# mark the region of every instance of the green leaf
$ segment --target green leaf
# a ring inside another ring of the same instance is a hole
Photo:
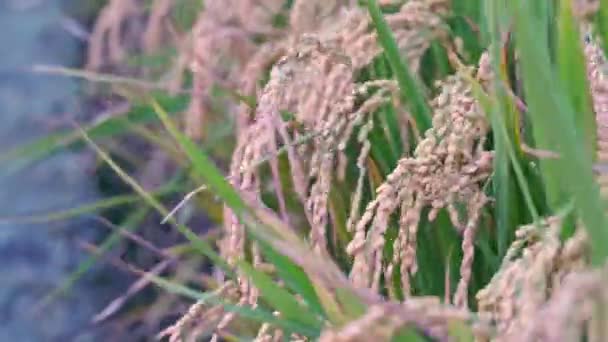
[[[260,224],[253,219],[253,213],[240,196],[238,192],[226,181],[216,166],[212,163],[204,152],[199,149],[189,138],[184,135],[176,128],[160,105],[153,100],[150,102],[166,128],[185,152],[193,164],[193,167],[196,173],[206,180],[208,186],[223,200],[230,206],[248,228],[248,232],[258,241],[262,243],[265,241],[272,245],[271,240],[276,230],[279,229],[279,233],[289,235],[288,229],[284,227],[273,227],[275,231],[272,231],[265,226]],[[258,286],[265,287],[265,299],[274,305],[279,305],[278,309],[282,311],[284,315],[294,315],[293,306],[293,299],[287,299],[284,293],[277,298],[272,298],[272,294],[276,295],[276,285],[263,275],[257,272],[249,272],[250,276],[255,277],[255,282],[262,282]],[[298,317],[312,324],[312,319],[316,319],[310,312],[308,317]],[[275,291],[268,292],[268,289],[274,289]],[[303,308],[300,306],[300,316]],[[304,293],[309,290],[304,289]],[[317,321],[317,325],[321,324]]]
[[[397,118],[397,113],[392,103],[389,103],[380,110],[380,120],[387,136],[387,140],[391,148],[395,160],[399,159],[403,153],[404,144],[401,139],[400,126],[399,121]],[[392,77],[390,69],[386,64],[387,63],[386,56],[381,56],[374,60],[373,68],[374,74],[378,79],[386,79]]]
[[[230,303],[224,300],[215,293],[211,292],[200,292],[189,287],[168,280],[150,273],[145,273],[144,277],[148,278],[151,282],[169,292],[193,299],[201,302],[205,304],[216,305],[222,306],[225,311],[236,313],[238,316],[252,320],[261,323],[268,323],[284,330],[285,334],[297,333],[309,337],[314,338],[318,336],[318,330],[284,319],[275,317],[272,313],[259,307],[253,308],[246,306],[241,306]]]
[[[318,317],[313,314],[309,311],[296,300],[294,296],[285,289],[277,285],[275,281],[265,274],[255,269],[247,263],[241,261],[238,266],[246,275],[250,277],[264,300],[280,313],[283,318],[303,325],[314,329],[318,329],[320,334],[321,322]]]
[[[600,197],[599,189],[594,180],[592,169],[592,156],[585,147],[585,141],[577,131],[575,120],[577,114],[565,91],[565,87],[552,69],[547,44],[543,41],[545,29],[538,26],[538,20],[533,14],[532,2],[517,0],[508,2],[513,19],[517,45],[523,74],[523,82],[535,139],[538,148],[555,151],[561,156],[557,160],[541,160],[541,166],[547,187],[547,191],[552,199],[549,203],[554,212],[570,200],[570,196],[574,199],[577,212],[589,235],[592,248],[591,259],[594,265],[603,265],[608,254],[608,248],[605,243],[608,239],[608,223],[604,214],[605,206]]]
[[[452,321],[448,323],[448,328],[450,336],[454,341],[463,342],[471,342],[475,341],[475,337],[471,328],[465,324],[459,321]]]
[[[576,114],[573,118],[579,139],[583,142],[587,152],[593,157],[597,148],[596,119],[591,103],[591,97],[587,79],[587,74],[585,57],[582,47],[581,35],[578,29],[578,23],[573,14],[572,1],[561,0],[558,25],[559,30],[557,56],[558,76],[560,80]],[[575,223],[571,216],[565,221],[561,236],[565,238],[572,236],[575,230]]]
[[[4,224],[27,223],[48,223],[54,221],[60,221],[103,210],[121,206],[138,202],[143,199],[137,195],[118,195],[100,200],[93,203],[58,211],[56,211],[44,214],[37,214],[19,217],[0,217],[0,225]],[[150,194],[154,196],[164,196],[178,192],[179,187],[174,184],[168,184]]]
[[[514,173],[519,186],[522,192],[523,197],[528,210],[536,223],[539,219],[539,215],[529,186],[523,169],[513,145],[510,141],[509,134],[505,124],[493,109],[496,105],[489,96],[485,94],[480,84],[470,78],[474,96],[480,104],[486,114],[490,116],[490,119],[494,129],[496,129],[498,133],[497,138],[501,139],[506,152],[510,158]]]
[[[572,0],[560,0],[558,48],[557,58],[558,70],[565,92],[572,102],[573,108],[577,114],[574,119],[580,137],[585,140],[585,145],[589,154],[594,154],[597,148],[596,143],[596,122],[595,115],[592,108],[589,87],[587,81],[587,74],[585,58],[582,46],[581,36],[578,27],[578,23],[573,15],[572,4]]]
[[[424,338],[413,328],[409,327],[405,327],[400,329],[399,329],[396,334],[392,337],[391,342],[423,342],[428,340]]]
[[[117,174],[127,184],[136,192],[152,207],[158,212],[165,217],[169,214],[169,211],[155,198],[146,191],[105,153],[98,145],[94,143],[82,128],[80,132],[85,141],[94,149],[98,156],[106,162]],[[230,275],[233,273],[231,269],[223,258],[219,256],[208,242],[202,239],[194,232],[184,225],[177,223],[172,217],[167,220],[203,255],[209,257],[214,264],[222,269]]]
[[[70,274],[57,288],[53,290],[42,299],[40,303],[40,307],[44,307],[51,303],[60,296],[68,293],[68,292],[79,279],[90,269],[94,266],[101,255],[109,250],[113,247],[121,240],[122,236],[118,230],[117,230],[104,240],[99,247],[97,253],[91,255],[84,260],[80,262],[75,271]],[[122,229],[129,231],[135,230],[144,219],[149,210],[148,208],[142,207],[135,211],[126,218],[125,222],[122,226]]]
[[[349,289],[339,288],[335,288],[335,296],[337,301],[342,309],[342,311],[350,320],[356,319],[364,315],[367,310],[367,306],[362,302],[360,298]]]
[[[520,151],[519,143],[520,119],[521,114],[517,111],[510,95],[508,69],[507,61],[502,61],[502,33],[507,31],[507,26],[501,17],[501,13],[505,10],[504,4],[499,4],[495,1],[489,1],[487,5],[487,27],[491,42],[490,50],[493,73],[498,76],[493,84],[491,90],[495,103],[491,106],[487,106],[483,109],[489,117],[491,122],[495,154],[494,163],[494,175],[492,179],[493,190],[496,201],[495,214],[497,232],[496,237],[498,255],[501,256],[505,254],[514,236],[514,232],[519,225],[527,221],[520,211],[521,203],[526,203],[529,212],[535,220],[538,216],[523,169],[520,164],[523,156],[515,151]],[[478,99],[481,95],[481,87],[476,85],[474,92]],[[526,188],[525,193],[526,198],[522,198],[521,191],[522,186]]]
[[[299,294],[307,305],[313,312],[321,317],[325,317],[325,313],[321,305],[318,297],[312,284],[310,279],[302,269],[301,267],[295,264],[288,258],[278,253],[267,243],[263,241],[258,242],[262,248],[264,254],[270,263],[272,263],[276,268],[277,273],[280,279],[285,282],[286,285],[296,293]]]
[[[210,189],[227,203],[233,210],[237,216],[243,214],[246,209],[246,205],[238,193],[224,178],[224,177],[210,159],[197,147],[195,143],[176,128],[165,109],[155,99],[151,99],[151,105],[167,130],[179,144],[186,154],[192,163],[193,169],[199,176],[205,180]]]
[[[60,150],[62,148],[70,147],[79,142],[81,137],[80,133],[76,129],[68,132],[52,134],[39,139],[25,145],[19,146],[4,153],[0,154],[0,165],[6,164],[11,170],[16,171],[23,167],[27,166],[32,160],[40,159]],[[152,122],[158,119],[155,114],[147,105],[134,106],[127,114],[105,118],[84,128],[85,132],[93,139],[99,139],[109,137],[115,137],[129,131],[132,125],[140,125]],[[174,113],[185,109],[188,100],[186,96],[180,96],[172,98],[165,95],[156,94],[155,97],[169,112]],[[26,160],[14,161],[19,158],[27,159]]]
[[[409,69],[407,61],[404,56],[401,56],[394,36],[384,17],[376,0],[367,0],[367,7],[377,32],[380,43],[384,50],[390,65],[399,85],[401,98],[403,102],[409,105],[411,113],[416,123],[417,128],[422,134],[431,126],[431,110],[427,103],[420,84]]]

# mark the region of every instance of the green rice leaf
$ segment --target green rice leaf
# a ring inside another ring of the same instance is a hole
[[[401,56],[394,36],[384,17],[376,0],[367,0],[367,7],[377,32],[381,44],[400,88],[400,94],[403,102],[409,105],[411,113],[416,123],[419,132],[424,133],[427,129],[431,127],[431,110],[427,103],[420,83],[409,69],[407,61],[404,56]]]
[[[0,217],[0,225],[4,224],[27,223],[47,223],[55,221],[61,221],[96,212],[142,201],[141,197],[137,195],[119,195],[100,200],[93,203],[58,211],[42,214],[37,214],[19,217]],[[179,191],[180,187],[174,184],[168,184],[151,193],[151,195],[160,197],[175,193]]]
[[[591,104],[591,98],[587,80],[585,56],[583,52],[581,35],[578,29],[578,23],[573,15],[572,5],[572,1],[566,0],[560,0],[559,27],[559,32],[557,58],[558,72],[566,93],[570,99],[577,114],[574,119],[579,134],[585,141],[585,145],[589,154],[593,155],[596,150],[596,119]]]
[[[547,46],[543,41],[545,29],[539,26],[530,1],[517,0],[509,2],[509,8],[514,19],[514,26],[518,51],[520,55],[524,87],[535,139],[538,148],[555,151],[561,156],[557,160],[541,160],[541,166],[550,198],[549,203],[554,212],[568,202],[571,196],[574,201],[579,216],[588,232],[592,246],[591,257],[593,265],[603,265],[608,254],[608,248],[605,243],[608,239],[608,223],[605,216],[605,206],[600,197],[599,189],[594,180],[592,169],[592,156],[585,147],[585,142],[577,130],[575,120],[577,114],[565,91],[565,87],[552,69]]]
[[[27,166],[33,160],[41,159],[56,152],[62,148],[66,148],[71,147],[80,142],[81,136],[77,130],[73,130],[68,132],[51,134],[27,144],[19,146],[1,154],[0,155],[0,165],[6,164],[11,170],[16,171],[23,167]],[[155,113],[150,109],[148,105],[139,105],[133,107],[129,112],[123,115],[108,117],[84,127],[84,131],[93,139],[98,139],[117,136],[125,133],[129,131],[133,125],[140,125],[149,123],[157,120]],[[170,113],[175,113],[185,109],[188,100],[186,96],[170,97],[159,93],[154,95],[156,100]],[[16,163],[16,159],[21,159],[17,162]]]
[[[59,286],[44,297],[40,303],[40,307],[44,307],[51,303],[61,296],[68,293],[69,291],[80,278],[94,266],[99,258],[113,247],[123,238],[119,231],[115,231],[102,242],[95,254],[89,256],[84,260],[80,262],[75,271],[70,274]],[[149,211],[149,209],[145,207],[141,207],[126,218],[124,223],[121,228],[130,231],[137,229]]]
[[[284,330],[286,334],[296,333],[313,338],[318,336],[318,331],[311,328],[283,318],[277,318],[270,312],[259,307],[253,308],[246,306],[241,306],[230,303],[224,300],[215,293],[211,292],[201,292],[184,285],[177,283],[149,273],[143,275],[156,285],[171,293],[177,294],[201,302],[205,304],[222,306],[225,311],[234,313],[241,317],[246,318],[259,323],[268,323]]]
[[[303,271],[301,267],[295,264],[288,258],[276,252],[270,245],[263,241],[260,241],[263,253],[266,257],[276,268],[277,274],[281,280],[285,282],[285,285],[296,293],[300,295],[310,310],[320,317],[325,317],[325,313],[320,303],[318,296],[312,283],[307,274]]]
[[[236,215],[244,214],[246,207],[244,202],[236,191],[224,178],[224,177],[210,159],[199,148],[194,142],[177,129],[169,117],[167,112],[158,101],[152,98],[150,104],[160,119],[167,130],[179,144],[186,154],[192,163],[192,167],[197,174],[206,181],[209,188],[229,205],[234,211]]]
[[[239,262],[239,268],[249,277],[250,277],[264,300],[280,313],[283,318],[291,321],[296,322],[308,327],[321,330],[321,323],[320,319],[309,311],[296,300],[294,296],[285,289],[277,285],[275,281],[265,274],[255,269],[249,264],[245,262]]]
[[[169,211],[155,198],[146,191],[131,177],[106,154],[98,145],[94,143],[82,128],[81,133],[85,141],[93,148],[100,158],[104,160],[117,174],[117,175],[145,200],[148,204],[158,212],[165,217],[169,214]],[[194,232],[184,225],[178,223],[172,218],[167,219],[185,238],[189,240],[200,253],[208,257],[219,267],[229,274],[233,272],[224,259],[219,256],[208,242],[202,239]]]

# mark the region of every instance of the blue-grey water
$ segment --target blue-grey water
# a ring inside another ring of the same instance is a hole
[[[44,296],[61,284],[87,254],[78,245],[78,240],[92,240],[100,231],[90,220],[78,219],[65,223],[48,225],[0,224],[0,341],[91,341],[106,340],[104,327],[90,326],[90,318],[118,293],[115,280],[107,277],[107,270],[97,267],[74,286],[67,297],[62,297],[36,314],[34,308]],[[51,132],[53,125],[67,118],[78,118],[82,113],[79,82],[75,80],[61,77],[35,75],[24,71],[36,64],[49,64],[77,67],[82,63],[83,45],[65,26],[65,15],[61,13],[59,0],[0,0],[0,154],[20,144],[26,143]],[[94,177],[87,171],[82,152],[62,151],[17,172],[2,172],[10,169],[10,165],[0,163],[0,217],[11,217],[68,208],[76,204],[93,201],[99,197]]]

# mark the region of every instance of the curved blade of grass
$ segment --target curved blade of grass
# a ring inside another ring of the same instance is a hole
[[[533,200],[532,194],[523,170],[516,152],[513,146],[509,141],[509,136],[505,123],[499,118],[495,118],[496,114],[493,109],[494,105],[489,96],[485,94],[480,84],[472,79],[468,79],[472,85],[474,95],[486,113],[490,116],[494,129],[498,129],[500,136],[504,142],[505,149],[510,159],[519,186],[522,190],[523,195],[527,208],[533,217],[535,222],[539,220],[539,215]]]
[[[498,255],[504,255],[509,244],[509,234],[516,226],[513,213],[515,198],[512,185],[511,168],[511,159],[508,153],[506,144],[511,144],[509,130],[502,128],[511,122],[507,113],[512,113],[502,88],[498,82],[494,82],[493,91],[498,103],[491,107],[485,109],[491,120],[493,139],[495,149],[493,186],[496,199],[496,211],[497,245]],[[488,14],[487,26],[491,40],[490,50],[494,74],[499,75],[501,81],[506,79],[506,65],[498,65],[501,60],[501,45],[503,44],[501,34],[505,27],[499,16],[500,10],[497,1],[489,1],[486,7]]]
[[[548,82],[543,87],[542,94],[538,91],[534,94],[529,94],[528,89],[524,87],[529,102],[534,103],[534,106],[528,106],[530,110],[534,138],[537,148],[554,152],[561,139],[549,139],[549,135],[541,133],[546,128],[540,123],[536,123],[534,119],[534,114],[540,115],[540,113],[550,113],[551,102],[548,98],[556,95],[553,89],[556,84],[555,76],[550,68],[548,68],[550,58],[548,46],[546,39],[544,38],[548,36],[546,24],[548,14],[541,10],[544,5],[535,4],[529,6],[527,10],[530,16],[529,20],[537,20],[534,26],[534,30],[535,49],[544,60],[542,68],[535,71],[545,70],[543,83]],[[548,203],[551,208],[561,207],[567,200],[567,196],[559,178],[561,171],[556,160],[548,159],[541,159],[539,163],[545,186],[545,191]],[[522,67],[524,81],[524,86],[531,83],[524,80],[530,77],[535,78],[533,70],[527,70]],[[523,48],[523,44],[520,40],[521,29],[515,31],[519,50]],[[535,113],[535,109],[540,112]]]
[[[332,287],[340,287],[342,280],[344,286],[348,287],[342,273],[332,260],[322,259],[310,251],[297,235],[278,218],[272,213],[257,207],[249,207],[239,194],[226,180],[204,152],[197,147],[191,140],[180,132],[173,124],[161,106],[155,101],[151,99],[151,104],[161,119],[166,128],[184,150],[192,162],[194,170],[206,181],[209,186],[226,204],[230,206],[248,228],[247,232],[256,240],[266,242],[280,253],[284,254],[304,269],[313,280],[317,276],[321,276],[325,279],[329,277],[336,282]],[[328,293],[321,282],[315,282],[314,285],[319,295]],[[343,291],[350,291],[346,287]],[[320,302],[324,302],[322,297]]]
[[[119,166],[96,144],[89,137],[84,130],[80,129],[83,138],[108,165],[130,186],[152,207],[162,215],[167,216],[169,212],[159,201],[147,192],[131,177]],[[169,218],[168,222],[172,224],[202,255],[209,257],[214,264],[222,269],[229,274],[233,272],[224,259],[219,256],[208,242],[202,239],[190,229],[184,225],[177,223],[173,218]]]
[[[584,140],[588,153],[594,156],[596,149],[596,119],[591,104],[591,99],[589,87],[587,80],[587,74],[585,58],[582,48],[582,44],[581,35],[578,29],[578,23],[574,17],[572,6],[572,1],[566,0],[561,0],[558,26],[559,28],[558,42],[557,61],[558,70],[565,92],[572,101],[573,107],[577,114],[574,119],[577,128],[580,135]]]
[[[110,74],[106,74],[84,70],[53,65],[38,65],[34,65],[31,70],[33,73],[37,73],[55,75],[84,79],[88,81],[101,83],[118,84],[132,86],[143,89],[157,90],[166,91],[166,85],[161,84],[135,78]]]
[[[223,307],[225,311],[233,312],[242,317],[261,323],[268,323],[285,330],[286,335],[293,333],[297,333],[312,338],[317,338],[319,333],[316,329],[312,329],[307,326],[282,318],[278,318],[270,312],[259,307],[254,308],[232,304],[224,300],[213,292],[201,292],[184,285],[176,283],[145,271],[144,276],[153,283],[163,289],[172,293],[176,294],[211,305],[219,305]]]
[[[336,238],[336,250],[334,254],[336,262],[343,265],[347,265],[350,259],[345,252],[346,247],[352,238],[346,227],[349,213],[348,212],[349,203],[347,203],[350,195],[350,192],[347,187],[342,184],[333,184],[330,190],[329,197],[329,205],[331,213],[332,224],[335,230]]]
[[[89,256],[78,265],[75,271],[70,274],[65,281],[41,300],[40,305],[45,306],[49,304],[63,294],[67,293],[84,274],[93,267],[101,255],[115,246],[122,238],[121,230],[116,230],[101,243],[94,254]],[[127,231],[131,231],[137,229],[139,225],[148,213],[149,209],[144,207],[140,207],[129,215],[125,220],[120,229]],[[77,210],[69,210],[52,216],[48,214],[46,218],[57,219],[63,219],[82,214],[84,210],[91,211],[99,210],[100,205],[83,206]],[[155,193],[159,195],[172,192],[177,188],[177,182],[182,178],[178,176],[173,179],[160,190]],[[112,199],[127,199],[135,196],[130,195],[128,196],[117,196]],[[116,205],[117,200],[111,203]],[[135,197],[140,199],[140,196]]]
[[[578,27],[578,23],[573,14],[573,2],[562,0],[559,3],[559,9],[557,45],[557,71],[569,100],[572,104],[576,114],[573,119],[580,139],[589,154],[594,158],[597,147],[596,120],[592,106],[590,90],[587,81],[587,73],[585,57],[582,47],[583,42]],[[572,217],[568,217],[565,222],[561,234],[562,238],[567,238],[573,235],[576,227]]]
[[[496,102],[491,107],[486,103],[481,105],[490,119],[492,130],[495,154],[494,161],[494,175],[492,179],[494,193],[496,200],[497,251],[499,256],[504,256],[514,236],[514,232],[520,224],[527,221],[519,210],[523,201],[525,203],[534,220],[539,216],[528,189],[525,193],[528,197],[523,199],[517,185],[524,184],[528,186],[526,178],[522,176],[523,170],[520,165],[521,155],[515,152],[519,150],[519,114],[505,88],[509,86],[508,71],[508,61],[501,58],[506,47],[503,38],[503,32],[507,32],[508,28],[505,22],[500,15],[505,10],[504,3],[499,4],[495,1],[489,1],[486,5],[488,34],[491,40],[490,50],[493,70],[495,74],[499,76],[493,84],[492,90]],[[474,89],[479,102],[481,87]],[[517,167],[516,174],[512,171]]]
[[[27,223],[47,223],[55,221],[61,221],[87,214],[128,204],[136,203],[142,200],[140,196],[136,195],[121,195],[108,198],[92,203],[64,210],[51,212],[50,213],[24,216],[20,217],[10,217],[4,218],[0,217],[0,225],[4,224]],[[154,196],[164,196],[178,192],[180,187],[175,184],[172,184],[163,186],[158,190],[150,193]]]
[[[320,331],[321,327],[321,323],[318,318],[299,303],[292,294],[277,285],[274,280],[265,274],[255,269],[249,264],[244,262],[240,262],[239,267],[247,276],[251,278],[257,289],[260,291],[261,297],[275,309],[281,313],[282,317],[291,321],[297,322],[303,325]]]
[[[148,142],[152,145],[165,152],[174,160],[179,163],[181,155],[174,145],[164,137],[160,134],[150,127],[145,126],[132,126],[131,131],[135,136],[139,137],[143,140]],[[180,164],[179,166],[184,166]]]
[[[267,239],[271,246],[294,262],[306,272],[330,321],[336,325],[340,325],[358,317],[364,312],[366,303],[354,290],[344,275],[331,258],[321,257],[312,251],[300,241],[284,223],[274,213],[267,211],[256,211],[256,217],[264,224],[274,229],[281,238],[276,238],[269,236],[262,231],[258,239]],[[256,222],[248,222],[252,229],[256,229]]]
[[[604,214],[605,206],[601,199],[598,187],[594,180],[592,169],[592,157],[587,151],[583,140],[576,128],[575,119],[577,114],[564,91],[563,86],[552,70],[546,44],[539,40],[539,35],[544,32],[533,15],[530,1],[509,1],[509,8],[515,21],[514,27],[517,45],[524,78],[524,86],[535,140],[541,149],[553,150],[559,153],[560,158],[549,162],[545,161],[545,172],[550,174],[555,187],[554,191],[561,191],[573,197],[579,215],[589,235],[592,247],[591,258],[593,265],[602,265],[608,255],[608,248],[605,243],[608,239],[608,223]],[[549,203],[554,211],[560,207],[559,202],[554,201]],[[569,199],[565,198],[564,203]]]
[[[60,296],[66,294],[83,275],[94,266],[101,255],[109,250],[113,247],[121,240],[122,236],[119,231],[114,231],[109,237],[104,240],[94,254],[90,255],[77,266],[76,270],[69,275],[66,280],[55,289],[45,296],[40,302],[39,307],[43,308],[53,302]],[[141,207],[128,216],[121,228],[128,231],[136,229],[148,213],[150,209],[143,207]]]
[[[380,111],[380,120],[385,128],[387,137],[395,158],[397,160],[402,156],[404,144],[401,140],[400,126],[397,117],[397,112],[392,104],[388,104]],[[393,77],[387,64],[386,56],[382,56],[374,60],[373,68],[374,74],[379,79],[384,79]]]
[[[498,254],[502,256],[507,250],[514,235],[514,231],[521,220],[519,220],[520,213],[518,212],[519,204],[519,199],[516,180],[513,178],[512,167],[512,163],[519,163],[519,156],[515,155],[511,156],[507,148],[514,150],[513,140],[509,133],[513,131],[499,126],[500,125],[507,126],[501,119],[511,115],[504,113],[514,113],[513,107],[509,106],[508,99],[503,94],[497,95],[498,102],[490,112],[495,152],[493,186],[496,199],[496,208],[497,240]],[[512,146],[507,147],[507,143]]]
[[[226,202],[234,211],[237,216],[244,213],[246,209],[245,203],[240,197],[236,190],[226,182],[224,177],[215,166],[205,153],[203,153],[195,143],[177,129],[169,117],[168,113],[159,102],[154,99],[150,99],[150,104],[171,136],[177,141],[192,163],[193,170],[204,180],[211,190]]]
[[[356,319],[362,316],[366,313],[367,309],[366,305],[354,294],[350,291],[346,289],[342,288],[336,288],[335,293],[335,297],[338,303],[341,307],[344,313],[351,319]]]
[[[233,310],[245,317],[261,319],[264,322],[272,323],[280,327],[284,327],[294,332],[299,332],[313,337],[318,335],[318,331],[313,331],[305,326],[294,323],[285,319],[276,319],[272,314],[259,316],[259,310],[227,304],[221,304],[229,311]],[[161,205],[157,200],[144,190],[112,160],[82,131],[84,140],[92,146],[100,157],[109,164],[120,177],[132,187],[155,209],[160,213],[166,216],[169,211]],[[186,227],[177,223],[172,219],[168,219],[193,245],[197,250],[211,259],[215,265],[225,270],[230,275],[232,273],[225,261],[213,251],[211,246]]]
[[[421,90],[422,88],[410,70],[404,56],[400,56],[399,50],[393,34],[384,17],[376,0],[367,0],[367,7],[377,32],[379,40],[385,52],[386,56],[400,88],[400,95],[403,103],[409,105],[409,109],[416,123],[417,128],[420,133],[424,133],[427,129],[431,127],[431,111]]]
[[[313,285],[325,312],[328,319],[333,325],[337,326],[341,326],[348,323],[350,321],[342,311],[335,297],[330,290],[322,286],[315,282],[313,282]]]
[[[453,321],[448,323],[448,328],[450,335],[450,337],[454,339],[454,341],[461,342],[471,342],[475,341],[475,337],[472,328],[463,323],[459,321]]]
[[[165,127],[177,142],[187,155],[190,160],[195,171],[199,176],[205,180],[207,185],[234,210],[235,214],[241,217],[250,215],[249,210],[244,202],[234,188],[230,185],[204,152],[199,149],[192,141],[178,130],[171,121],[164,109],[155,100],[151,99],[151,104]],[[247,265],[241,263],[240,267],[252,276],[257,276],[254,280],[257,286],[262,286],[267,290],[271,285],[267,282],[265,278],[258,274],[254,274]],[[288,269],[280,263],[274,265],[284,273],[288,273],[294,276],[293,269]],[[268,298],[267,296],[272,296],[272,291],[266,293],[266,298],[270,303],[284,305],[289,302],[280,301],[279,303],[273,302],[273,298]],[[280,307],[281,310],[288,310],[284,314],[291,315],[291,307]],[[313,300],[310,292],[305,289],[301,289],[306,291],[301,294],[308,294],[309,300]],[[259,239],[261,243],[265,239]],[[258,230],[257,234],[261,234]],[[301,286],[306,286],[302,283]]]
[[[318,332],[306,326],[282,318],[278,318],[268,311],[259,307],[255,308],[240,306],[230,303],[225,300],[215,292],[201,292],[190,287],[175,282],[148,272],[134,270],[155,285],[171,293],[195,300],[204,304],[222,306],[226,312],[233,312],[242,317],[261,323],[269,323],[285,330],[286,333],[296,333],[313,338],[318,336]]]
[[[391,342],[422,342],[427,341],[427,339],[422,337],[414,328],[410,327],[406,327],[399,329],[391,339]]]
[[[368,137],[371,144],[370,155],[378,167],[383,178],[390,173],[396,165],[397,161],[393,156],[391,152],[385,135],[382,134],[382,131],[378,124],[374,124],[375,128],[370,132]],[[382,115],[380,111],[374,115],[374,121],[378,123],[378,117],[376,116]],[[356,157],[352,159],[356,161]]]
[[[9,167],[13,170],[17,170],[27,165],[31,160],[40,159],[49,155],[63,148],[72,146],[80,141],[80,134],[77,130],[64,133],[52,134],[29,143],[12,149],[6,152],[0,154],[0,164],[6,164],[10,162]],[[84,128],[85,132],[93,139],[97,139],[116,136],[129,131],[132,125],[137,125],[144,124],[158,120],[155,114],[147,105],[143,106],[134,106],[129,112],[123,115],[106,117]],[[185,95],[172,98],[158,93],[155,98],[172,113],[178,112],[186,108],[188,99]],[[16,158],[26,158],[26,161],[15,163]]]
[[[374,122],[372,129],[368,134],[368,138],[371,144],[371,149],[370,154],[384,175],[388,175],[395,166],[401,154],[403,147],[400,138],[399,125],[396,116],[395,110],[391,103],[387,103],[374,112],[372,118]],[[367,68],[366,79],[388,79],[393,77],[384,62],[386,57],[382,55],[374,59],[371,66]],[[351,159],[356,161],[359,150],[354,153],[348,153]]]
[[[325,313],[309,277],[305,273],[300,266],[296,265],[286,257],[276,252],[271,246],[264,242],[259,242],[265,256],[276,268],[277,273],[280,278],[288,287],[301,296],[304,301],[312,311],[321,317],[325,317]]]

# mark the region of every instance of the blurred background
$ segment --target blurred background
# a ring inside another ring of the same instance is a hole
[[[105,263],[98,264],[69,289],[69,293],[46,304],[42,300],[64,283],[81,262],[90,254],[82,246],[99,241],[105,233],[94,219],[75,218],[53,224],[11,222],[0,225],[0,335],[3,341],[91,341],[110,337],[112,328],[91,325],[91,317],[125,289],[127,277]],[[1,0],[0,5],[0,41],[3,47],[0,56],[0,154],[37,139],[66,126],[71,121],[94,115],[99,109],[84,97],[80,81],[64,77],[37,75],[28,71],[34,64],[48,64],[75,67],[82,66],[85,56],[86,32],[94,17],[96,8],[87,6],[87,1],[37,0]],[[25,157],[0,165],[0,217],[6,218],[55,211],[103,198],[98,177],[90,177],[95,173],[94,160],[89,154],[77,151],[63,150],[38,160]]]
[[[142,206],[121,179],[74,136],[76,124],[92,134],[110,135],[128,130],[129,122],[116,123],[112,118],[124,114],[151,116],[134,107],[102,85],[93,85],[82,77],[67,77],[65,70],[81,69],[86,65],[88,42],[96,20],[107,1],[93,0],[0,0],[0,119],[0,341],[54,341],[147,340],[175,318],[167,307],[183,310],[172,296],[164,296],[161,303],[156,292],[137,276],[134,266],[161,272],[171,268],[171,263],[161,248],[178,245],[181,240],[174,231],[159,224],[161,218]],[[135,175],[147,189],[153,189],[171,179],[173,188],[163,193],[174,193],[180,177],[169,165],[167,155],[151,147],[149,140],[132,133],[124,138],[113,139],[105,145],[117,162]],[[125,45],[138,46],[129,41],[129,32],[142,32],[141,17],[135,13],[120,33]],[[203,229],[209,226],[206,219],[190,213],[181,218]],[[125,74],[137,69],[140,59],[133,57],[132,64],[118,71]],[[183,107],[186,100],[169,98],[173,107]],[[139,228],[138,236],[130,235],[125,228]],[[170,57],[164,49],[155,60]],[[124,314],[120,320],[113,319],[117,312]],[[143,305],[151,310],[139,310]]]

